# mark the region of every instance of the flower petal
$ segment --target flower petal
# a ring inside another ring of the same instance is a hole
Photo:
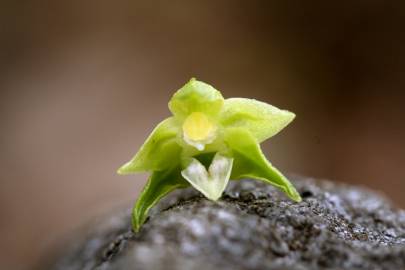
[[[184,178],[196,189],[201,192],[204,196],[211,200],[215,201],[220,198],[228,183],[231,173],[232,168],[233,160],[232,158],[228,158],[218,153],[217,153],[212,161],[207,173],[206,167],[197,160],[193,158],[188,166],[181,173]]]
[[[216,117],[219,113],[222,107],[224,100],[220,92],[214,88],[210,85],[203,82],[197,80],[193,78],[174,94],[169,103],[169,109],[177,119],[183,120],[190,114],[194,112],[201,112],[207,115],[207,116]]]
[[[284,176],[274,167],[271,164],[265,157],[262,152],[259,145],[254,137],[248,131],[241,128],[230,128],[225,131],[224,138],[232,152],[234,159],[234,168],[231,177],[232,179],[249,178],[257,179],[276,186],[282,190],[292,199],[298,202],[301,201],[301,197],[294,187],[285,176]]]
[[[217,153],[214,158],[208,170],[212,180],[215,184],[214,185],[214,190],[215,188],[217,195],[218,193],[218,198],[221,196],[227,185],[229,181],[231,174],[233,163],[233,158],[230,158]]]
[[[252,99],[240,98],[229,98],[231,99],[226,99],[224,104],[220,122],[224,127],[240,127],[249,130],[253,136],[257,139],[259,143],[275,135],[290,123],[295,118],[295,114],[285,110],[281,110],[269,104]]]
[[[148,211],[163,197],[170,192],[178,188],[184,188],[189,186],[188,182],[183,179],[180,173],[180,167],[176,167],[171,170],[157,171],[153,172],[148,181],[148,182],[141,193],[133,209],[132,218],[132,225],[134,230],[138,231],[141,226],[146,220]]]
[[[173,117],[170,117],[161,122],[152,132],[133,159],[122,166],[118,171],[119,174],[128,174],[137,172],[163,170],[173,165],[173,163],[168,161],[178,161],[181,150],[181,146],[177,143],[176,139],[179,129]]]

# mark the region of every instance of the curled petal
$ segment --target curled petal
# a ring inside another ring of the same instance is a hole
[[[301,197],[294,187],[284,175],[274,167],[272,165],[265,157],[262,152],[259,145],[250,132],[241,128],[228,128],[225,133],[225,141],[231,150],[234,160],[234,168],[231,177],[232,179],[251,178],[263,181],[269,184],[271,184],[279,188],[283,191],[293,200],[298,202],[301,201]]]
[[[168,161],[178,161],[180,156],[181,148],[176,139],[179,129],[173,117],[170,117],[160,123],[152,132],[135,156],[128,162],[121,167],[118,171],[119,174],[127,174],[145,171],[150,171],[163,170],[173,165],[173,162]]]
[[[169,193],[174,190],[180,188],[184,188],[189,186],[188,182],[183,179],[180,173],[180,167],[174,167],[173,169],[161,171],[157,171],[153,172],[148,181],[148,182],[141,193],[133,209],[132,218],[132,225],[135,231],[138,231],[141,226],[146,220],[148,211],[162,198]]]

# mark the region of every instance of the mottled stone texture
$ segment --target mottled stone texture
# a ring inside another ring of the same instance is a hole
[[[159,270],[182,269],[208,270],[213,269],[287,269],[291,270],[318,269],[405,269],[405,211],[394,209],[386,199],[370,191],[351,186],[337,185],[330,182],[291,177],[303,198],[302,203],[294,203],[271,186],[256,181],[248,180],[233,182],[219,202],[208,201],[192,189],[176,191],[151,211],[151,216],[137,235],[130,231],[130,210],[116,213],[102,222],[90,227],[91,231],[74,241],[72,247],[61,255],[54,266],[49,268],[55,270],[79,270],[96,269],[100,270],[137,269]]]

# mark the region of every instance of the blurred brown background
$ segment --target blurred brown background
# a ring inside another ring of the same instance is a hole
[[[214,85],[227,97],[236,96],[256,98],[293,111],[298,115],[296,121],[278,136],[265,143],[264,148],[270,160],[283,171],[367,186],[385,193],[398,205],[405,207],[404,187],[405,135],[405,1],[399,1],[244,1],[113,1],[52,0],[46,1],[18,1],[2,2],[0,12],[1,28],[0,58],[0,167],[0,269],[29,269],[62,236],[106,209],[135,199],[148,175],[122,177],[115,174],[116,168],[133,155],[154,126],[169,114],[167,103],[172,93],[193,76]]]

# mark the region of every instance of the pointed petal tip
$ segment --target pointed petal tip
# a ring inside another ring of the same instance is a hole
[[[133,170],[135,169],[130,167],[130,162],[127,163],[123,165],[117,170],[117,174],[122,175],[126,175],[136,172],[136,170]]]
[[[296,118],[296,114],[292,112],[289,111],[290,115],[291,115],[291,119],[295,119]]]
[[[300,203],[302,200],[301,196],[299,194],[295,194],[297,195],[291,198],[295,201],[295,202]]]
[[[283,110],[283,111],[288,118],[289,122],[293,121],[296,117],[296,114],[292,112],[287,110]]]
[[[128,174],[125,170],[125,168],[121,167],[116,171],[118,173],[116,174],[123,175],[127,175]]]
[[[298,203],[302,201],[302,199],[300,195],[294,187],[290,187],[292,188],[289,188],[288,193],[287,193],[291,199]]]

